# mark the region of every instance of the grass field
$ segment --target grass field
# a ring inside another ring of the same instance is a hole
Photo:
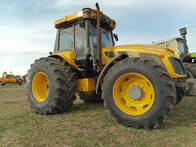
[[[145,130],[141,129],[139,130],[131,128],[126,128],[116,123],[116,122],[108,113],[106,109],[104,109],[103,104],[86,104],[80,100],[76,100],[73,107],[66,113],[59,115],[42,116],[35,114],[33,110],[30,109],[27,103],[24,86],[10,86],[6,87],[0,87],[0,146],[73,146],[144,146],[188,146],[192,147],[196,146],[196,97],[185,97],[179,105],[177,105],[170,117],[161,128],[150,130]]]

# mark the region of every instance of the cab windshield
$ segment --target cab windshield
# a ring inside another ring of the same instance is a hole
[[[179,51],[181,55],[184,54],[184,43],[180,41],[177,41],[178,46],[179,50]]]
[[[107,47],[114,46],[114,44],[112,36],[112,31],[107,31],[103,29],[101,29],[101,46],[102,48]],[[91,32],[93,44],[93,46],[96,46],[97,40],[97,28],[95,28],[92,24],[91,27]]]

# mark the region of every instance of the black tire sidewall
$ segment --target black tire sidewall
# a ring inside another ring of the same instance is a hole
[[[47,58],[42,58],[35,61],[35,63],[31,65],[31,69],[28,71],[29,77],[27,83],[26,88],[28,99],[28,101],[33,109],[37,112],[36,113],[44,115],[61,113],[66,111],[72,104],[76,97],[75,96],[77,88],[77,80],[75,74],[70,65],[69,65],[65,62],[58,59],[53,58],[49,57],[45,57]],[[32,89],[32,84],[34,76],[39,72],[43,72],[47,77],[49,81],[49,85],[50,87],[49,91],[48,96],[45,101],[39,102],[34,96]]]
[[[106,83],[103,90],[106,93],[103,95],[107,95],[104,100],[105,100],[108,107],[108,104],[113,114],[118,116],[116,117],[121,117],[121,118],[130,122],[135,122],[135,123],[143,121],[150,119],[154,120],[153,116],[157,117],[158,115],[161,116],[162,116],[162,110],[167,108],[168,107],[168,103],[164,96],[165,95],[164,92],[163,88],[164,84],[162,84],[163,80],[161,81],[157,80],[160,79],[160,73],[155,71],[154,73],[149,69],[145,68],[145,66],[141,67],[137,67],[137,66],[132,67],[128,65],[121,65],[123,66],[119,66],[118,70],[114,70],[117,72],[109,72],[110,76],[107,76],[107,81],[103,81]],[[142,115],[129,115],[121,111],[115,103],[113,97],[113,86],[118,78],[124,74],[129,73],[131,72],[134,72],[139,73],[143,75],[147,78],[148,78],[152,85],[153,85],[155,93],[155,97],[153,105],[151,109],[147,112]]]
[[[30,76],[32,76],[28,78],[30,79],[29,82],[30,87],[29,91],[30,95],[30,99],[31,99],[33,104],[37,106],[38,108],[42,109],[53,103],[52,101],[55,99],[52,99],[53,91],[54,87],[54,83],[53,79],[55,78],[52,78],[53,75],[50,68],[49,68],[48,64],[36,64],[32,67],[32,71],[33,71]],[[50,87],[48,96],[45,101],[40,102],[34,97],[32,89],[32,84],[34,76],[39,72],[42,72],[46,74],[50,84]]]

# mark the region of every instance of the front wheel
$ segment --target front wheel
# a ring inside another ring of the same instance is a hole
[[[127,127],[132,126],[136,128],[152,128],[156,125],[157,126],[163,122],[165,116],[169,114],[171,108],[176,100],[176,90],[170,76],[165,69],[164,69],[154,61],[137,58],[126,58],[113,66],[107,73],[104,79],[102,87],[102,96],[112,116],[114,116],[117,121]]]

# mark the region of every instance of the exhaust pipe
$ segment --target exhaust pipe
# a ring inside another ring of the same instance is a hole
[[[184,45],[184,51],[185,55],[188,54],[189,54],[187,43],[186,37],[187,31],[186,27],[182,28],[179,29],[181,37],[182,37]]]
[[[99,60],[99,66],[98,64],[97,69],[99,72],[102,68],[102,56],[101,41],[101,35],[100,20],[100,9],[98,3],[96,3],[96,6],[95,4],[97,11],[97,45]]]

